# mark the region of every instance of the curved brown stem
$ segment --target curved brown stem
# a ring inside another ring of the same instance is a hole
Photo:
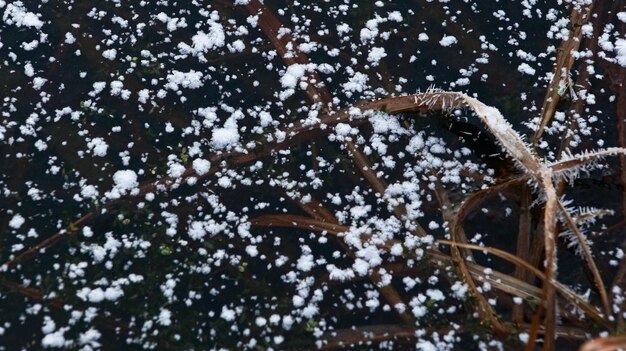
[[[465,251],[459,250],[459,246],[453,245],[452,250],[453,261],[456,265],[463,278],[470,289],[474,298],[478,301],[477,311],[483,321],[488,321],[495,334],[502,337],[509,334],[510,330],[504,326],[496,316],[492,308],[478,289],[477,285],[468,269],[466,262],[467,258]],[[447,222],[452,233],[452,241],[455,245],[457,240],[464,244],[468,242],[461,223],[457,221],[458,216],[453,214],[450,202],[443,186],[438,180],[435,184],[435,193],[440,204],[443,219]]]

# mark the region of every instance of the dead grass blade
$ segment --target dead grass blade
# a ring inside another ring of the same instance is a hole
[[[495,288],[515,296],[536,302],[540,302],[542,297],[542,290],[514,277],[494,270],[489,275],[485,275],[485,267],[472,262],[466,262],[469,271],[475,279],[483,279],[491,284]],[[348,226],[334,225],[304,216],[279,214],[280,215],[265,215],[251,219],[251,225],[259,227],[274,227],[297,228],[319,232],[324,232],[331,235],[336,236],[349,230]],[[566,286],[556,281],[555,288],[562,297],[584,312],[587,316],[599,324],[608,328],[611,325],[599,311]],[[427,249],[428,258],[439,264],[446,266],[453,264],[454,258],[435,249]],[[545,273],[527,263],[531,273],[535,274],[539,279],[545,281]],[[377,246],[382,249],[389,251],[393,245],[400,242],[396,240],[390,240]],[[491,252],[496,249],[472,245],[466,245],[467,247],[475,250]],[[451,242],[442,241],[443,245]],[[364,239],[368,239],[366,233]],[[507,257],[503,254],[502,258]],[[454,245],[463,245],[458,243]]]
[[[54,234],[48,238],[29,248],[6,262],[1,266],[1,270],[4,270],[13,268],[19,264],[31,259],[48,248],[53,246],[65,238],[75,233],[80,228],[94,218],[97,214],[97,212],[90,212],[70,224],[67,228]]]
[[[309,60],[307,56],[298,50],[298,45],[292,39],[288,33],[278,33],[282,25],[279,19],[263,4],[256,0],[250,0],[246,6],[246,8],[250,14],[259,16],[259,26],[277,50],[286,65],[299,64],[308,64]],[[343,144],[347,149],[354,163],[374,190],[384,197],[387,186],[386,182],[379,178],[372,169],[372,165],[367,156],[363,154],[351,140],[346,140]],[[309,80],[305,92],[311,102],[322,105],[324,110],[328,107],[332,105],[332,95],[325,86],[314,84],[321,82],[320,77],[313,73],[308,74]],[[393,211],[400,219],[407,212],[400,207],[395,207]],[[417,236],[425,236],[427,232],[417,223],[415,224]]]
[[[498,320],[491,306],[478,289],[477,285],[468,269],[466,262],[467,258],[465,250],[459,250],[459,246],[453,245],[452,250],[453,263],[455,264],[463,279],[468,286],[473,296],[478,303],[477,312],[483,321],[488,320],[495,334],[500,335],[506,335],[511,332]],[[440,204],[440,208],[444,221],[447,222],[451,232],[453,244],[458,240],[462,243],[467,243],[467,239],[463,229],[462,224],[456,221],[458,217],[452,211],[452,206],[446,192],[441,183],[438,180],[435,184],[435,194]],[[468,257],[472,257],[470,253]]]
[[[378,194],[380,194],[381,198],[385,199],[385,193],[388,186],[386,182],[378,177],[372,167],[372,165],[368,158],[361,152],[353,142],[346,142],[345,144],[350,154],[355,165],[361,172],[364,177],[367,181]],[[406,216],[406,209],[402,204],[397,206],[394,206],[392,212],[400,219]],[[423,237],[427,235],[425,230],[418,222],[413,222],[414,230],[413,232],[418,236]]]
[[[331,235],[336,236],[341,233],[349,231],[349,227],[333,223],[323,221],[311,218],[305,216],[281,214],[279,215],[264,215],[251,219],[250,222],[252,226],[263,227],[275,227],[296,228],[318,232],[326,232]]]
[[[554,350],[556,338],[555,334],[556,320],[556,299],[554,287],[557,267],[556,260],[557,251],[556,246],[556,230],[557,222],[556,213],[558,204],[558,200],[552,180],[552,174],[549,169],[543,168],[540,174],[541,180],[546,198],[543,220],[544,222],[544,245],[546,260],[544,273],[546,278],[543,283],[543,303],[540,304],[545,312],[544,325],[545,330],[544,343],[544,350],[549,351]],[[533,328],[532,326],[527,349],[530,349],[530,345],[534,344],[539,328],[538,317],[533,319]],[[540,306],[535,313],[535,317],[541,315],[542,309]]]
[[[595,162],[607,156],[626,155],[626,148],[618,147],[614,147],[603,150],[595,151],[573,156],[572,157],[562,161],[558,161],[548,165],[552,170],[556,174],[570,170],[571,170],[577,167],[581,167],[585,165],[590,163]]]
[[[600,273],[591,254],[591,250],[585,239],[585,238],[578,228],[574,220],[563,205],[561,201],[558,201],[558,205],[562,214],[566,220],[569,228],[574,232],[583,251],[585,261],[594,278],[595,285],[601,299],[604,308],[604,312],[608,315],[612,314],[609,300],[605,286]]]
[[[559,47],[552,79],[548,86],[541,111],[541,120],[540,125],[532,138],[532,143],[536,144],[553,115],[560,100],[562,94],[566,94],[569,83],[569,79],[570,71],[576,58],[571,54],[579,49],[582,36],[582,27],[588,20],[594,5],[593,0],[587,7],[582,9],[574,6],[570,17],[570,21],[572,28],[567,39],[563,40]]]
[[[418,328],[398,325],[375,325],[349,328],[331,331],[324,334],[319,338],[325,343],[320,349],[327,351],[345,349],[351,346],[364,345],[371,343],[379,343],[386,340],[392,340],[403,339],[412,340],[417,338]],[[570,327],[557,327],[557,336],[574,340],[587,340],[588,334],[582,329]],[[428,334],[436,333],[444,335],[453,328],[447,328],[425,328]],[[522,330],[527,330],[530,326],[526,324],[519,324],[511,325],[507,323],[508,328],[516,328]],[[454,331],[461,334],[464,331],[462,325]],[[543,334],[543,330],[540,330],[540,334]]]
[[[330,351],[331,350],[339,350],[349,348],[350,346],[365,345],[372,343],[379,343],[386,340],[390,340],[403,339],[412,340],[417,338],[417,328],[398,325],[392,325],[386,324],[384,325],[371,325],[359,327],[355,327],[331,331],[324,334],[320,338],[324,343],[320,350]],[[429,334],[435,332],[445,334],[453,328],[450,327],[446,328],[426,328]]]
[[[587,342],[581,347],[579,351],[605,351],[626,350],[626,336],[614,336],[602,338],[598,338],[591,340]]]
[[[252,15],[258,15],[258,24],[266,36],[273,46],[278,52],[281,58],[287,65],[298,64],[305,64],[309,63],[308,57],[297,49],[298,45],[292,39],[289,33],[278,33],[282,26],[280,20],[272,13],[266,5],[257,0],[249,0],[245,6],[247,11]],[[315,73],[307,73],[308,83],[305,90],[307,95],[313,103],[321,104],[322,105],[332,103],[332,96],[325,87],[319,88],[316,85],[323,84],[319,76]]]
[[[307,203],[303,202],[300,198],[292,198],[294,202],[297,205],[310,216],[320,221],[333,222],[337,222],[333,214],[319,201],[315,198],[311,197]],[[286,195],[291,198],[288,194]]]
[[[326,219],[315,219],[303,216],[282,214],[284,215],[266,215],[253,218],[250,222],[252,226],[261,227],[277,227],[296,228],[318,232],[323,232],[331,235],[337,238],[340,233],[344,233],[350,231],[349,227],[338,224],[335,218],[328,218],[333,222],[326,222]],[[397,290],[391,285],[381,285],[383,280],[378,270],[372,269],[368,276],[371,281],[376,285],[384,299],[387,301],[396,313],[401,322],[405,324],[414,324],[415,320],[405,307],[406,305]],[[340,239],[338,239],[340,245],[350,257],[355,258],[353,250],[349,247]],[[308,204],[301,205],[308,207]],[[322,204],[316,201],[314,202]]]
[[[488,198],[497,194],[504,189],[521,184],[529,179],[525,176],[522,176],[517,178],[511,179],[503,182],[475,192],[465,200],[463,201],[456,214],[455,222],[459,224],[452,232],[453,236],[457,238],[461,236],[459,232],[462,228],[462,224],[466,217],[473,211],[477,210],[478,206],[484,202]]]
[[[458,243],[453,241],[443,240],[438,240],[438,243],[455,247],[462,247],[474,250],[481,251],[494,255],[525,269],[532,273],[536,276],[541,278],[545,278],[544,273],[535,267],[534,267],[527,262],[516,256],[512,254],[502,250],[490,247],[486,247],[473,244],[468,244]]]
[[[494,277],[489,278],[493,285],[498,288],[513,295],[527,299],[532,298],[533,302],[541,303],[542,290],[536,287],[511,276],[495,271],[489,274]],[[520,258],[505,251],[499,249],[471,244],[462,244],[440,239],[438,242],[445,245],[457,246],[488,253],[501,258],[523,268],[534,275],[542,281],[546,281],[546,277],[545,273]],[[558,293],[577,307],[581,309],[588,316],[597,322],[607,327],[611,325],[601,313],[594,307],[564,285],[556,281],[554,286]],[[485,276],[484,269],[485,268],[470,262],[469,267],[473,274],[479,276]]]
[[[213,154],[209,159],[213,165],[209,171],[201,176],[196,174],[190,164],[181,177],[177,178],[166,177],[144,181],[140,184],[140,196],[150,192],[160,192],[185,183],[192,177],[200,180],[208,178],[222,167],[239,167],[272,155],[273,153],[310,140],[327,135],[333,132],[333,127],[339,123],[347,123],[356,126],[367,123],[367,119],[359,118],[363,111],[378,110],[385,110],[391,113],[399,113],[409,111],[427,112],[430,106],[414,106],[414,96],[403,96],[360,103],[337,111],[326,113],[320,117],[320,123],[315,125],[309,125],[298,121],[295,126],[283,129],[286,139],[281,142],[274,142],[257,150],[253,149],[238,150]],[[66,232],[70,232],[72,228],[79,229],[88,221],[98,216],[102,213],[96,210],[85,214],[78,220],[73,223],[64,230],[56,233],[24,251],[5,263],[8,267],[13,267],[18,263],[28,261],[44,250],[51,247],[64,240]],[[133,198],[124,197],[107,203],[102,206],[110,210],[128,203],[133,203]],[[436,102],[432,106],[439,109],[441,105]],[[425,96],[433,94],[421,94]]]
[[[586,330],[578,328],[573,327],[557,326],[556,331],[556,335],[561,338],[565,338],[575,340],[586,340],[589,338],[589,334]],[[518,328],[522,330],[528,330],[531,326],[525,323],[524,323],[514,325]],[[544,330],[540,329],[538,334],[543,335],[544,334]]]
[[[545,316],[544,326],[546,331],[544,349],[550,351],[554,349],[554,333],[556,320],[555,309],[555,295],[553,287],[556,273],[556,222],[557,200],[556,193],[552,179],[553,174],[550,168],[541,164],[528,147],[499,112],[498,110],[464,94],[457,93],[456,97],[452,102],[460,100],[470,106],[504,148],[507,153],[513,157],[541,186],[544,192],[546,199],[544,210],[544,234],[546,262],[545,274],[547,278],[543,287]],[[531,332],[529,345],[534,344],[539,326],[537,322]],[[539,315],[542,311],[542,307],[535,312]]]
[[[531,200],[531,192],[528,184],[522,184],[520,188],[521,197],[520,200],[520,212],[518,224],[518,232],[516,246],[516,256],[522,260],[528,262],[530,255],[530,237],[532,221],[532,218],[530,210]],[[512,310],[512,320],[516,323],[522,323],[524,320],[523,306],[515,304]],[[514,276],[518,279],[528,282],[529,275],[526,272],[521,266],[516,266]]]

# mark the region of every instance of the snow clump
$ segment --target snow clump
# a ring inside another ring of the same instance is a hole
[[[41,29],[44,23],[41,20],[38,15],[32,12],[29,12],[26,10],[22,1],[15,1],[7,5],[3,15],[3,19],[6,24],[13,25],[17,27],[28,27],[32,28]],[[4,4],[4,1],[1,2]]]

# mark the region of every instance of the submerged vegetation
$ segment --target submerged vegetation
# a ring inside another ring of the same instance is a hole
[[[0,349],[147,349],[170,350],[243,349],[351,349],[430,350],[477,349],[612,350],[626,347],[626,129],[626,2],[589,0],[451,1],[445,0],[292,2],[251,0],[135,1],[0,1],[0,35],[2,110],[0,133]]]

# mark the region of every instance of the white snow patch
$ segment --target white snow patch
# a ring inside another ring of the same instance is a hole
[[[197,174],[201,176],[209,172],[211,165],[211,164],[208,160],[197,158],[199,159],[195,159],[192,163],[192,166],[194,170]]]
[[[527,344],[529,340],[529,334],[524,332],[523,332],[518,335],[519,339],[522,343]]]
[[[51,333],[48,334],[42,339],[41,343],[44,348],[60,348],[64,347],[65,343],[65,341],[64,334],[65,330],[58,330],[58,331]]]
[[[72,45],[71,44],[75,43],[76,40],[72,33],[68,32],[65,35],[65,39],[64,43]]]
[[[453,36],[449,36],[445,35],[439,42],[439,44],[444,47],[447,47],[457,43],[459,41]]]
[[[124,295],[124,294],[123,290],[118,286],[114,286],[116,287],[107,287],[104,292],[104,298],[109,301],[115,301],[119,299],[120,297]]]
[[[382,47],[373,47],[369,53],[368,54],[367,61],[373,64],[371,65],[373,66],[378,66],[381,59],[387,56],[387,55],[384,48]]]
[[[26,63],[24,67],[24,74],[29,77],[33,77],[35,73],[34,69],[31,63]]]
[[[184,173],[186,169],[182,164],[178,163],[171,163],[169,167],[167,172],[168,176],[169,176],[173,178],[180,178]]]
[[[121,170],[116,172],[113,176],[113,180],[117,189],[122,190],[130,190],[136,188],[138,185],[137,179],[137,175],[134,171],[130,170]]]
[[[313,256],[309,254],[305,254],[300,257],[297,262],[297,268],[303,272],[307,272],[311,270],[315,264],[314,263]]]
[[[224,46],[225,40],[225,36],[222,25],[213,21],[210,25],[209,33],[205,33],[202,31],[200,31],[195,35],[192,38],[193,47],[197,50],[204,52],[206,52],[211,49]]]
[[[202,80],[203,76],[202,72],[191,70],[188,72],[182,72],[177,70],[173,70],[172,73],[167,75],[168,82],[165,86],[165,88],[175,91],[179,90],[179,86],[190,89],[195,89],[199,88],[203,86]]]
[[[91,185],[86,185],[82,187],[81,192],[81,196],[84,198],[92,198],[98,195],[99,193],[95,186]]]
[[[188,231],[188,234],[191,238],[195,240],[199,240],[203,238],[206,234],[206,231],[202,222],[196,221],[195,221],[190,224]]]
[[[437,351],[438,349],[434,344],[429,341],[424,340],[420,340],[415,346],[417,350],[424,351]]]
[[[79,336],[79,344],[82,345],[88,345],[90,346],[82,349],[84,350],[100,349],[101,344],[96,341],[100,339],[101,333],[95,329],[91,328],[90,329],[85,332],[86,333],[81,333]]]
[[[160,325],[167,326],[171,325],[171,320],[172,312],[165,308],[163,308],[160,312],[158,319],[158,322]]]
[[[97,288],[92,290],[87,294],[87,299],[89,302],[98,303],[103,301],[105,297],[104,292],[101,288]]]
[[[300,80],[306,72],[306,65],[298,64],[291,64],[287,69],[284,75],[280,79],[281,84],[283,88],[295,88]]]
[[[229,309],[225,306],[223,306],[222,309],[220,316],[223,319],[229,322],[234,321],[235,319],[236,314],[234,310]]]
[[[355,91],[356,92],[360,93],[365,90],[367,86],[368,76],[360,72],[355,72],[353,76],[349,78],[348,82],[342,84],[343,90],[347,97],[351,97]]]
[[[109,145],[104,141],[104,139],[97,137],[99,138],[94,138],[89,141],[87,145],[88,147],[91,151],[94,156],[104,157],[106,156]]]
[[[7,4],[3,17],[4,22],[9,25],[14,25],[17,27],[29,27],[39,29],[45,24],[39,19],[39,15],[32,12],[28,12],[23,5],[22,1],[15,1],[15,2]]]
[[[33,80],[33,89],[38,90],[40,90],[43,86],[48,80],[44,78],[38,77],[34,77]]]
[[[103,50],[102,56],[107,59],[112,61],[113,60],[116,58],[117,54],[117,50],[115,49],[108,49],[104,51]]]
[[[529,75],[535,75],[536,71],[536,70],[526,63],[522,63],[518,66],[517,70],[521,73]]]
[[[9,222],[8,226],[15,229],[19,229],[25,222],[25,221],[24,217],[19,214],[15,214]]]
[[[230,128],[227,127],[223,128],[214,128],[211,139],[211,144],[214,148],[219,149],[223,149],[229,147],[238,143],[240,138],[239,131],[235,128]]]

